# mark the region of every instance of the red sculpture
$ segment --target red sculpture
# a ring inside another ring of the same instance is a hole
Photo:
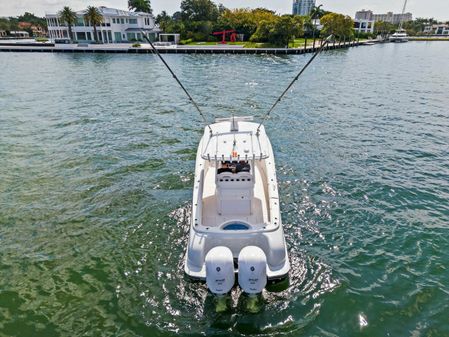
[[[222,36],[221,44],[225,44],[227,43],[226,39],[229,34],[230,42],[236,42],[237,38],[237,31],[233,30],[222,30],[224,31],[215,32],[211,33],[215,36]]]

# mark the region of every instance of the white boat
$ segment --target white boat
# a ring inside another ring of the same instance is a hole
[[[269,280],[281,280],[288,276],[290,267],[281,219],[275,164],[271,144],[263,126],[253,122],[251,117],[237,117],[227,119],[220,119],[206,128],[198,147],[196,163],[190,235],[185,261],[185,272],[190,278],[207,281],[210,290],[215,293],[227,293],[234,284],[234,273],[239,273],[239,284],[246,293],[259,293]],[[250,283],[257,273],[259,286],[245,284],[245,280]],[[253,262],[248,268],[243,268],[242,263],[249,260]],[[215,283],[217,279],[224,280],[222,286]],[[258,265],[262,270],[256,270]],[[208,275],[210,269],[213,275]],[[230,267],[233,272],[229,273]]]
[[[193,193],[192,210],[189,239],[184,264],[184,271],[190,278],[205,281],[210,291],[217,295],[226,295],[235,286],[235,275],[238,274],[238,282],[244,293],[251,295],[260,294],[269,281],[282,281],[288,277],[290,266],[282,223],[274,157],[270,141],[265,131],[263,123],[301,75],[331,40],[333,36],[329,36],[321,46],[293,79],[259,123],[252,122],[252,117],[234,117],[215,120],[214,124],[208,124],[206,117],[198,105],[150,40],[143,34],[155,53],[165,65],[205,122],[206,126],[197,151]]]
[[[408,42],[408,35],[405,30],[402,29],[397,31],[389,37],[389,41],[392,42]]]
[[[406,32],[402,27],[403,24],[402,19],[406,9],[407,3],[408,0],[405,0],[403,5],[401,21],[400,21],[398,30],[396,30],[396,32],[389,37],[389,41],[392,42],[408,42],[408,36]]]

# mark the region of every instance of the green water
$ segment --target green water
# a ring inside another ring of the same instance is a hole
[[[308,70],[266,125],[276,154],[283,217],[292,266],[289,288],[280,292],[264,292],[259,313],[245,311],[245,297],[235,288],[229,300],[231,309],[217,315],[214,300],[203,285],[185,281],[182,266],[186,246],[195,152],[202,130],[201,121],[167,72],[152,55],[79,55],[0,52],[0,336],[363,336],[449,336],[449,79],[448,42],[421,43],[362,47],[324,53]],[[290,73],[304,64],[311,55],[290,57],[230,55],[169,55],[165,56],[207,113],[215,116],[262,115],[294,74]]]

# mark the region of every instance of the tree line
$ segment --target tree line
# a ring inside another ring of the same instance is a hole
[[[271,10],[263,8],[251,9],[247,8],[229,9],[220,4],[216,4],[210,0],[183,0],[179,11],[170,16],[164,11],[156,16],[156,22],[165,33],[180,33],[183,40],[200,41],[216,41],[216,37],[211,34],[215,31],[234,30],[241,34],[245,41],[269,43],[278,46],[285,46],[296,38],[321,37],[319,32],[313,22],[319,18],[324,26],[321,35],[328,35],[333,34],[338,38],[351,38],[354,33],[353,29],[354,25],[353,21],[349,16],[323,11],[320,6],[313,9],[310,15],[306,16],[290,15],[280,15]]]
[[[277,46],[285,46],[296,38],[319,38],[333,34],[338,40],[345,40],[353,38],[355,34],[353,21],[349,16],[325,11],[320,6],[314,7],[310,15],[305,16],[289,15],[280,15],[271,10],[264,8],[251,9],[247,8],[229,9],[221,4],[217,4],[210,0],[182,0],[180,10],[171,15],[164,11],[156,16],[156,22],[165,33],[181,33],[181,40],[192,41],[218,41],[212,32],[233,29],[243,36],[244,41],[267,43]],[[18,22],[28,22],[46,28],[46,18],[39,18],[27,12],[25,14],[16,18],[0,18],[0,29],[8,31],[18,30]],[[89,6],[84,16],[84,21],[94,27],[94,39],[98,41],[97,28],[103,22],[103,18],[97,7]],[[410,35],[416,35],[424,31],[425,26],[437,23],[435,19],[427,19],[419,18],[413,21],[406,22],[402,25]],[[76,14],[71,8],[66,6],[58,13],[61,21],[65,23],[68,27],[70,39],[75,39],[72,32],[72,28],[78,19]],[[150,0],[128,0],[128,8],[137,12],[153,13]],[[393,33],[399,26],[386,22],[375,22],[374,35],[387,35]],[[319,31],[314,23],[319,18],[323,29]],[[364,38],[370,34],[362,34]]]
[[[27,31],[31,37],[32,33],[31,28],[20,28],[19,25],[20,22],[24,22],[29,23],[35,26],[41,27],[46,29],[47,25],[45,18],[38,17],[33,14],[29,12],[25,12],[24,14],[16,17],[0,18],[0,29],[9,32],[14,31],[23,30]]]

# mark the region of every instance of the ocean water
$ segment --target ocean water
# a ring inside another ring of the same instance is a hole
[[[256,315],[241,308],[242,295],[238,289],[232,291],[232,309],[226,314],[215,314],[212,297],[203,284],[186,282],[182,267],[187,240],[195,151],[203,129],[202,121],[159,61],[153,55],[82,55],[34,53],[0,53],[0,336],[449,336],[449,59],[449,42],[412,42],[405,44],[389,44],[325,52],[314,62],[265,125],[276,155],[283,219],[292,267],[289,287],[281,292],[264,292],[264,303]],[[250,55],[165,55],[168,61],[210,118],[237,115],[261,116],[311,55],[283,56]]]

